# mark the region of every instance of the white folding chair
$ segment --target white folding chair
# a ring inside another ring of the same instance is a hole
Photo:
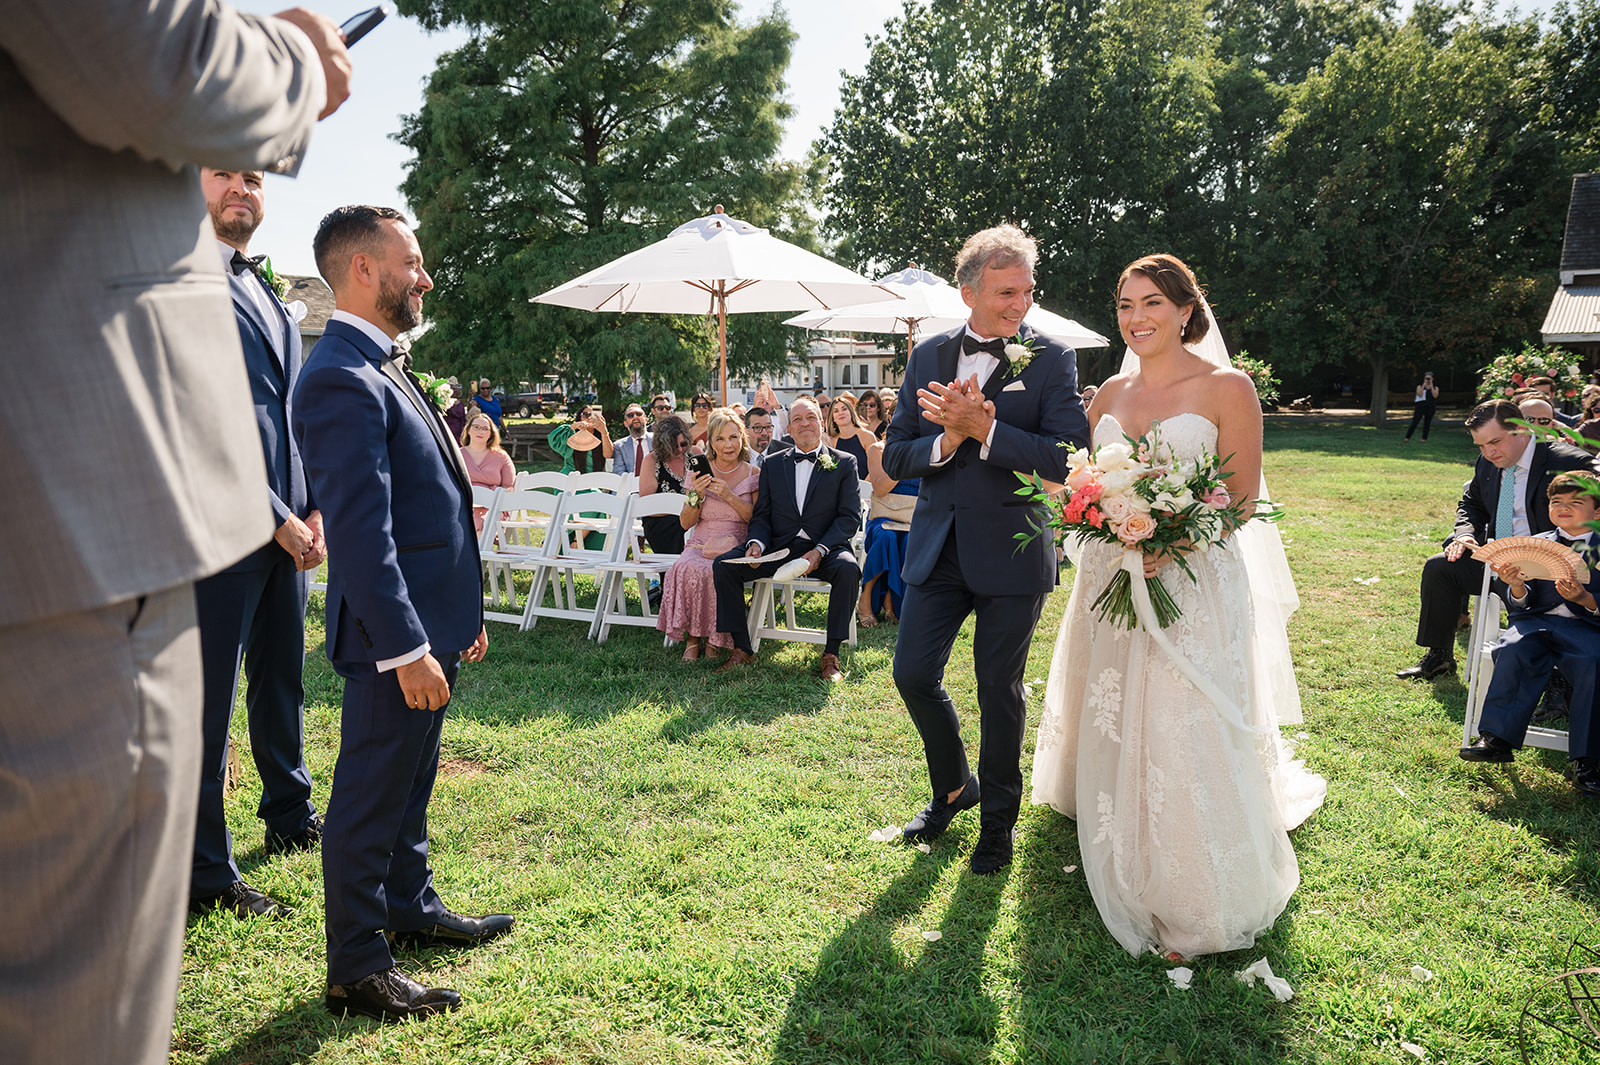
[[[679,515],[685,498],[681,493],[654,493],[649,496],[633,496],[627,535],[627,552],[620,561],[598,564],[595,569],[601,580],[600,596],[589,636],[603,643],[608,639],[612,625],[655,627],[657,618],[649,603],[649,584],[652,579],[660,579],[680,555],[649,552],[638,520],[645,517]],[[636,580],[641,612],[637,616],[628,612],[626,586],[629,576]]]
[[[1469,746],[1478,735],[1478,724],[1494,667],[1491,651],[1501,634],[1500,618],[1504,605],[1499,596],[1490,592],[1491,570],[1485,565],[1482,585],[1474,612],[1468,647],[1468,687],[1462,746]],[[1524,742],[1525,746],[1565,752],[1569,750],[1569,732],[1529,725]]]
[[[522,625],[524,611],[518,606],[513,578],[515,572],[533,570],[540,559],[558,549],[557,537],[552,535],[551,528],[558,519],[565,494],[542,489],[513,489],[500,491],[486,518],[480,545],[480,553],[485,569],[485,619]]]
[[[629,513],[633,497],[598,491],[579,494],[570,492],[563,495],[559,513],[546,534],[547,553],[527,566],[533,573],[533,582],[526,599],[520,625],[524,630],[532,629],[542,617],[592,621],[598,608],[600,578],[599,565],[621,561],[628,546]],[[576,580],[582,574],[596,583],[596,606],[579,607]],[[590,537],[600,537],[599,547],[586,546]],[[552,604],[545,605],[545,591],[551,592]]]

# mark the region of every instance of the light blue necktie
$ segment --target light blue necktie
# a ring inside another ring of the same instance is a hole
[[[1499,495],[1494,528],[1494,539],[1514,535],[1515,466],[1502,470],[1502,482]]]

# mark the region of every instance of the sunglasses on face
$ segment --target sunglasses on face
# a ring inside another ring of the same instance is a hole
[[[1528,417],[1525,420],[1533,424],[1547,426],[1553,424],[1554,419],[1552,418]]]
[[[711,409],[711,404],[702,402],[698,402],[692,405],[694,409]]]

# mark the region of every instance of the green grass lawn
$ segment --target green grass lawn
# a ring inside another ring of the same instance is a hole
[[[990,879],[966,871],[977,819],[965,816],[928,852],[869,841],[871,830],[904,821],[927,801],[921,746],[890,680],[894,626],[863,630],[861,646],[845,654],[846,683],[830,688],[813,676],[816,648],[767,642],[757,666],[728,681],[704,663],[684,666],[653,630],[623,629],[596,646],[579,623],[543,621],[531,634],[491,624],[489,660],[463,669],[444,734],[444,763],[430,812],[436,885],[453,909],[515,913],[515,933],[474,952],[401,955],[413,977],[462,990],[464,1009],[423,1023],[387,1026],[325,1013],[321,878],[317,855],[265,859],[251,765],[228,810],[247,879],[299,908],[292,920],[243,922],[220,914],[190,921],[172,1057],[180,1063],[555,1062],[1416,1062],[1405,1041],[1437,1063],[1519,1062],[1518,1021],[1526,999],[1567,965],[1574,943],[1598,942],[1597,806],[1564,783],[1561,756],[1527,751],[1511,769],[1467,765],[1456,757],[1465,693],[1457,679],[1405,685],[1392,672],[1418,656],[1413,643],[1419,566],[1445,533],[1473,454],[1465,431],[1440,429],[1428,445],[1362,427],[1268,426],[1266,474],[1289,514],[1282,526],[1303,603],[1291,626],[1307,718],[1298,752],[1330,782],[1327,804],[1294,835],[1303,882],[1287,911],[1253,950],[1196,960],[1192,990],[1176,991],[1158,957],[1131,958],[1104,932],[1080,872],[1074,824],[1043,807],[1023,810],[1015,865]],[[309,759],[324,807],[337,746],[339,683],[323,659],[318,608],[307,663]],[[975,737],[970,623],[951,658],[948,681]],[[1263,955],[1297,992],[1286,1005],[1232,975]],[[1027,677],[1043,679],[1068,586],[1048,601]],[[1565,1065],[1587,1053],[1570,1042],[1541,1037],[1528,1060]]]

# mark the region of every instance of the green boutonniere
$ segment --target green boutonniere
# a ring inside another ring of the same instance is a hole
[[[416,376],[424,394],[428,396],[435,406],[442,412],[448,410],[454,401],[454,395],[448,379],[434,376],[425,372],[418,371]]]
[[[288,294],[288,287],[285,281],[275,273],[272,267],[270,257],[262,259],[257,268],[258,274],[269,286],[281,302],[287,302]]]
[[[1008,340],[1004,348],[1004,355],[1009,364],[1008,376],[1020,375],[1037,353],[1036,347],[1037,339],[1031,337],[1025,340],[1019,334]]]

